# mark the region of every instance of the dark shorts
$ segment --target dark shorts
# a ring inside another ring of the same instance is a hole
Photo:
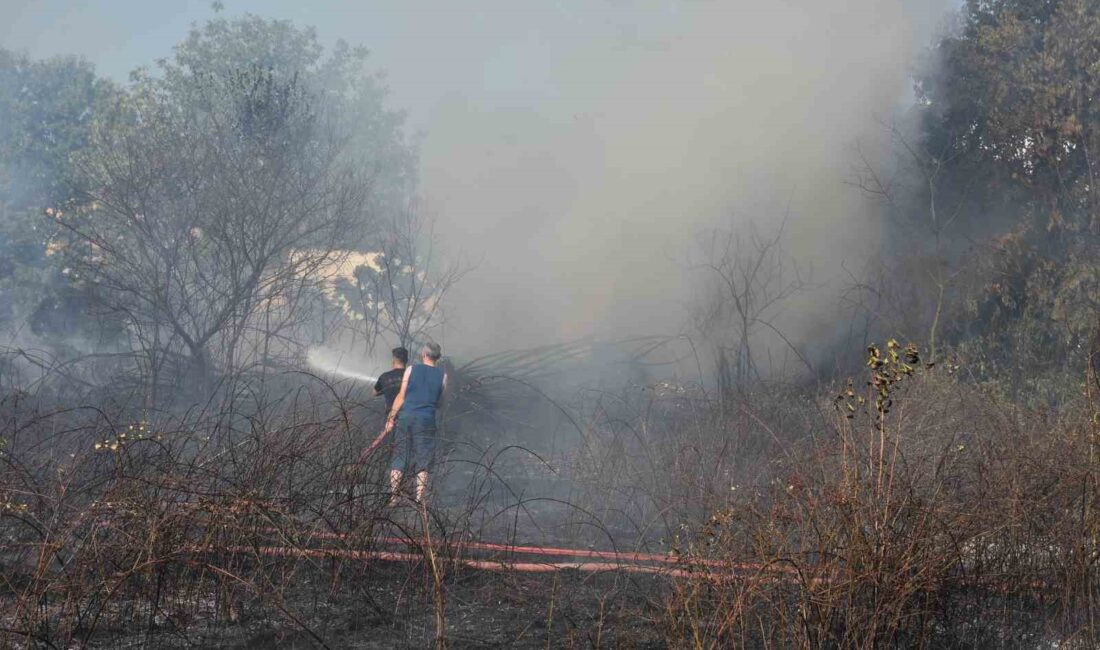
[[[437,437],[437,431],[435,422],[414,418],[404,422],[399,418],[394,433],[394,451],[391,469],[404,472],[413,472],[428,471],[433,463]]]

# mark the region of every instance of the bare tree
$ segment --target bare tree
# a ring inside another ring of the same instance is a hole
[[[861,167],[856,171],[854,185],[879,204],[889,224],[899,231],[894,239],[905,254],[901,256],[887,255],[894,260],[891,271],[904,276],[911,287],[931,286],[932,296],[927,314],[909,314],[900,321],[924,323],[929,361],[934,363],[938,353],[940,333],[948,297],[961,267],[952,260],[948,235],[964,212],[967,187],[943,187],[950,182],[946,177],[958,149],[955,138],[947,137],[942,151],[932,151],[918,137],[909,135],[895,123],[889,127],[893,157],[892,167],[879,169],[860,149]],[[897,291],[880,284],[876,286],[861,280],[857,284],[876,293]],[[922,302],[911,296],[895,304],[912,306]],[[868,303],[861,298],[854,302],[863,305]],[[882,303],[881,294],[873,302]],[[884,274],[877,271],[881,281]]]
[[[690,264],[691,268],[704,273],[704,297],[694,309],[695,327],[699,334],[714,346],[716,378],[721,395],[733,389],[742,389],[750,380],[759,380],[764,376],[753,348],[759,334],[766,332],[781,339],[812,372],[813,368],[809,361],[775,324],[787,300],[808,287],[797,266],[782,249],[785,219],[772,234],[762,234],[751,222],[745,230],[716,228],[703,234],[699,242],[699,259]]]
[[[148,80],[138,86],[112,122],[97,129],[91,153],[79,162],[86,182],[87,208],[58,219],[73,237],[74,262],[95,286],[102,301],[125,316],[137,346],[143,351],[153,384],[168,359],[182,358],[197,386],[207,388],[216,371],[233,372],[250,360],[245,353],[251,330],[271,331],[294,317],[297,297],[338,252],[351,227],[367,221],[364,206],[369,184],[341,159],[342,141],[325,113],[294,78],[280,78],[268,71],[252,69],[221,76],[193,74],[182,87],[166,88]]]
[[[367,352],[372,351],[379,340],[383,339],[408,347],[418,341],[432,338],[445,322],[445,298],[450,290],[469,270],[460,260],[442,261],[439,253],[433,220],[418,209],[414,202],[406,210],[382,222],[375,250],[365,256],[362,264],[357,265],[341,289],[350,310],[350,321],[356,334],[361,335]]]

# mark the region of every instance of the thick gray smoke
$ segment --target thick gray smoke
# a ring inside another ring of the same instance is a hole
[[[685,322],[690,282],[682,263],[705,228],[755,222],[767,229],[789,212],[789,250],[821,280],[837,276],[840,262],[878,244],[874,217],[864,197],[849,186],[856,143],[873,157],[881,151],[884,121],[911,96],[908,68],[955,0],[654,0],[552,3],[485,0],[475,3],[311,3],[309,9],[288,0],[225,2],[226,16],[249,12],[316,26],[322,41],[343,40],[373,48],[372,63],[388,72],[392,105],[409,109],[410,128],[423,131],[422,188],[426,208],[436,216],[446,255],[462,255],[477,267],[453,292],[444,344],[468,354],[588,336],[608,337],[677,332]],[[170,54],[168,44],[183,39],[188,23],[209,17],[209,3],[182,3],[172,15],[135,1],[90,10],[77,3],[49,2],[50,12],[17,0],[2,41],[38,57],[67,52],[85,55],[106,74],[121,80],[130,69]],[[818,318],[825,298],[814,298],[788,312],[782,327],[793,338]],[[64,38],[38,38],[77,23]]]
[[[549,30],[532,27],[494,62],[527,77],[535,90],[510,105],[481,106],[459,95],[439,107],[423,146],[423,188],[429,204],[438,215],[450,250],[466,250],[479,264],[459,289],[449,342],[470,346],[523,346],[546,340],[675,332],[684,323],[688,289],[682,261],[704,228],[754,221],[765,228],[777,224],[789,208],[789,249],[822,280],[839,272],[840,261],[875,246],[878,237],[867,200],[843,181],[851,177],[855,145],[874,156],[884,134],[883,124],[912,93],[907,74],[915,53],[928,41],[948,3],[893,0],[793,0],[782,2],[704,2],[616,3],[607,25],[582,41],[553,29],[567,29],[568,23],[552,23]],[[783,324],[793,334],[814,318],[814,304]]]

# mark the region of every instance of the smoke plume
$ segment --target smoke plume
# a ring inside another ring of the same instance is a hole
[[[704,229],[753,222],[767,229],[788,214],[788,250],[820,280],[838,272],[840,261],[877,245],[877,231],[866,199],[843,181],[851,177],[854,145],[875,153],[883,135],[883,121],[912,95],[908,74],[915,52],[926,43],[945,8],[942,3],[889,0],[793,0],[782,2],[615,3],[603,28],[582,30],[584,38],[568,34],[569,19],[511,37],[485,71],[488,80],[502,67],[525,78],[528,91],[509,104],[483,105],[458,92],[438,106],[423,146],[423,190],[450,251],[462,250],[478,265],[456,291],[448,342],[470,348],[522,346],[550,340],[676,332],[685,321],[689,290],[683,261]],[[817,307],[811,304],[783,324],[790,333],[812,320]]]
[[[408,109],[410,129],[423,132],[421,162],[423,203],[436,220],[444,254],[464,257],[476,267],[453,292],[443,343],[468,355],[589,336],[610,338],[679,331],[685,323],[693,279],[683,268],[701,232],[716,226],[733,227],[752,221],[767,230],[789,213],[787,249],[820,281],[838,276],[840,262],[879,245],[874,213],[860,193],[843,182],[851,177],[854,146],[873,158],[882,150],[883,124],[911,95],[908,67],[956,0],[653,0],[551,3],[486,0],[476,3],[410,3],[384,0],[359,6],[323,0],[308,7],[285,0],[225,2],[226,16],[249,12],[316,26],[323,42],[340,38],[372,48],[372,64],[387,71],[391,105]],[[93,11],[59,2],[51,11],[33,11],[30,3],[17,1],[11,24],[0,30],[4,42],[38,57],[71,52],[87,56],[103,73],[122,81],[130,69],[170,55],[169,44],[183,39],[188,23],[209,17],[208,3],[181,4],[173,14],[135,2]],[[780,326],[797,341],[829,301],[827,291],[789,311]],[[102,33],[141,34],[140,40],[103,38]],[[72,37],[45,39],[34,36],[59,30]]]

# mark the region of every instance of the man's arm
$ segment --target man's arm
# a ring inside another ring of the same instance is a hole
[[[448,375],[445,371],[442,380],[442,386],[438,400],[436,405],[437,409],[442,408],[446,399],[448,382]]]
[[[382,395],[383,391],[382,380],[381,375],[376,381],[373,388],[375,397]]]
[[[391,433],[394,427],[396,417],[404,401],[409,376],[411,371],[411,367],[406,369],[402,381],[401,389],[392,406],[387,416],[386,422],[382,432],[376,438],[362,455],[361,462],[378,447],[389,433]]]

